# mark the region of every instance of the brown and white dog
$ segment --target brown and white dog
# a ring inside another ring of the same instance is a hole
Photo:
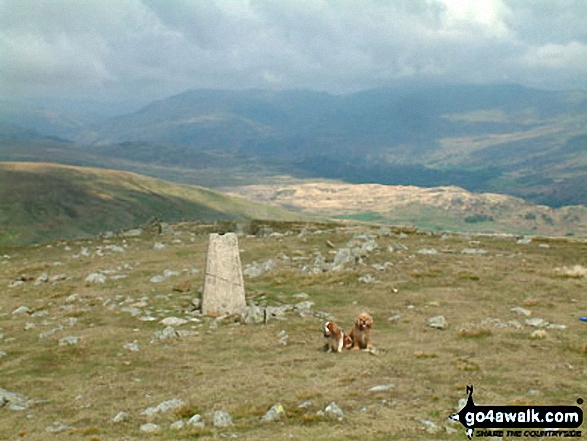
[[[355,323],[353,328],[348,335],[352,341],[351,348],[352,350],[367,349],[372,349],[371,338],[371,331],[373,324],[373,319],[368,313],[362,313],[356,318]]]
[[[341,352],[345,348],[349,341],[348,336],[345,335],[341,328],[332,321],[327,321],[324,326],[324,337],[328,338],[327,348],[327,352]]]

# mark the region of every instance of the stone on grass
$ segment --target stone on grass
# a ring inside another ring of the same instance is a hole
[[[385,385],[378,385],[373,387],[368,390],[370,392],[384,392],[388,391],[393,390],[397,387],[396,386],[395,384],[387,384]]]
[[[123,347],[123,348],[132,352],[136,352],[140,351],[140,348],[136,340],[134,342],[125,344]]]
[[[28,402],[27,398],[20,394],[16,393],[10,392],[0,387],[0,408],[6,408],[10,410],[20,411],[28,409]]]
[[[442,430],[442,428],[436,424],[431,421],[427,420],[421,420],[420,422],[422,423],[427,433],[431,434],[435,434]]]
[[[229,413],[228,413],[224,411],[216,411],[214,414],[213,425],[217,428],[221,428],[231,426],[233,425],[232,419]]]
[[[335,403],[336,402],[332,402],[324,409],[324,413],[327,417],[331,419],[335,419],[339,421],[342,421],[344,417],[344,413],[343,412]]]
[[[167,326],[179,326],[189,322],[188,321],[188,320],[176,317],[168,317],[163,319],[160,323],[161,323]]]
[[[85,282],[90,283],[105,283],[106,281],[106,277],[104,274],[98,273],[93,273],[86,277]]]
[[[141,415],[146,416],[152,416],[159,413],[163,413],[171,411],[182,407],[186,404],[183,400],[177,399],[173,399],[162,402],[156,406],[149,407],[142,412],[141,411]]]
[[[165,281],[165,277],[161,275],[156,275],[158,276],[153,276],[150,280],[151,283],[160,283]]]
[[[182,420],[177,420],[179,421],[176,421],[170,425],[170,429],[175,430],[181,430],[185,427],[186,423]]]
[[[283,407],[281,403],[277,403],[269,409],[269,410],[262,418],[262,422],[265,423],[272,422],[283,419],[285,416],[285,412]]]
[[[528,317],[531,315],[531,311],[521,307],[514,307],[510,309],[513,312],[515,312],[521,315]]]
[[[21,306],[12,311],[12,316],[21,315],[26,313],[30,313],[32,311],[26,306]]]
[[[148,434],[156,433],[160,431],[160,427],[156,424],[152,423],[148,423],[140,426],[140,431],[144,433],[150,433]]]
[[[158,250],[164,249],[165,247],[166,246],[162,243],[159,242],[155,243],[153,249]]]
[[[440,315],[441,316],[436,316],[429,319],[428,322],[428,326],[436,329],[440,329],[442,330],[446,329],[447,325],[447,323],[445,317]]]
[[[547,333],[545,330],[541,329],[537,330],[535,330],[530,336],[531,338],[536,339],[544,339],[547,337]]]
[[[79,341],[81,337],[75,336],[69,336],[67,337],[61,338],[59,341],[59,346],[72,346],[76,345]]]
[[[261,324],[265,322],[267,316],[265,311],[260,307],[252,303],[246,308],[244,315],[244,323],[250,325]]]
[[[187,425],[198,428],[203,428],[205,425],[200,415],[198,414],[197,414],[193,416],[188,420]]]
[[[368,284],[377,282],[377,280],[369,274],[365,274],[365,275],[359,277],[358,280],[360,282]]]
[[[541,318],[531,318],[533,319],[529,319],[525,320],[526,325],[539,328],[544,328],[548,326],[549,324],[547,321]]]
[[[72,429],[72,427],[58,422],[54,422],[53,425],[49,426],[46,427],[46,432],[53,433],[58,433],[67,431],[71,429]]]
[[[112,422],[116,424],[128,421],[129,417],[129,414],[126,412],[119,412],[114,418],[113,416]]]

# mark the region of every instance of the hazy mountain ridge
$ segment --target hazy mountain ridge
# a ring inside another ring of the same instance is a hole
[[[222,173],[223,164],[214,169],[216,175],[235,176],[244,183],[253,183],[257,177],[286,174],[296,178],[327,178],[356,183],[378,183],[388,185],[415,185],[427,187],[456,185],[472,191],[506,193],[551,206],[587,204],[587,193],[579,190],[587,175],[587,91],[545,91],[507,85],[469,85],[390,87],[340,95],[302,90],[282,91],[254,90],[193,90],[154,102],[135,112],[80,127],[77,131],[63,132],[79,144],[72,151],[76,157],[89,153],[89,165],[104,164],[133,156],[132,163],[123,167],[174,180],[209,186],[234,185],[234,182],[223,183],[210,174],[193,175],[182,171],[175,175],[166,168],[198,164],[198,170],[205,170],[211,155],[225,157],[230,165],[228,173]],[[242,166],[238,173],[231,172],[239,159],[245,164],[256,164],[251,172]]]
[[[283,210],[224,195],[201,187],[174,184],[128,172],[67,166],[47,163],[0,163],[0,246],[16,245],[62,238],[95,235],[101,232],[140,225],[155,216],[168,221],[178,221],[183,219],[207,221],[261,219],[293,219],[294,215]]]

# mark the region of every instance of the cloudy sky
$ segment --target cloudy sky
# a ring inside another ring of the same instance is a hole
[[[195,88],[305,88],[340,93],[385,85],[400,81],[469,82],[480,83],[513,82],[541,88],[558,89],[587,88],[587,0],[69,0],[0,0],[0,97],[9,98],[40,96],[111,100],[130,99],[151,100]]]

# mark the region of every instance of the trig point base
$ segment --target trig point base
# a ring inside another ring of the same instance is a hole
[[[246,305],[243,277],[239,253],[237,234],[229,233],[222,235],[210,233],[202,301],[202,314],[213,315],[240,313]]]

